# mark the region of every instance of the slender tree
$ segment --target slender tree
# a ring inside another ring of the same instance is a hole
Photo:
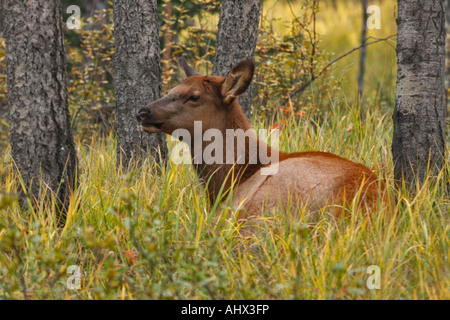
[[[450,87],[450,0],[446,0],[446,10],[445,8],[446,15],[446,29],[447,33],[446,40],[446,46],[447,50],[446,59],[446,72],[447,92],[447,107],[450,102],[450,98],[449,96],[450,90],[449,85]]]
[[[116,0],[113,7],[114,17],[115,54],[114,59],[114,81],[117,117],[116,124],[118,156],[118,163],[127,166],[131,159],[139,161],[145,157],[150,152],[157,161],[165,157],[166,151],[165,139],[163,134],[149,134],[143,131],[136,119],[137,111],[149,103],[161,97],[161,77],[159,31],[158,17],[156,0]]]
[[[213,74],[218,75],[225,76],[232,66],[245,59],[253,59],[254,57],[258,33],[261,5],[261,0],[243,0],[239,1],[233,0],[223,0],[221,3],[221,9],[217,35],[216,48],[213,69]],[[252,92],[251,87],[238,99],[246,115],[250,117],[252,98]]]
[[[70,125],[70,119],[67,100],[65,52],[62,25],[62,13],[61,2],[56,0],[3,0],[4,20],[4,34],[6,42],[7,83],[11,125],[10,139],[15,167],[22,178],[30,197],[41,197],[45,188],[58,199],[62,222],[69,203],[70,192],[74,187],[77,164],[76,155]]]
[[[4,15],[3,2],[1,2],[0,5],[0,35],[1,35],[3,31]]]
[[[366,45],[367,29],[367,6],[368,0],[361,0],[362,10],[363,14],[362,15],[362,23],[361,42],[360,59],[359,63],[358,84],[358,99],[361,103],[364,90],[364,84],[365,66],[367,49]]]
[[[444,78],[445,74],[445,19],[444,2],[440,0],[422,0],[412,1],[398,0],[398,27],[397,50],[398,68],[396,101],[393,117],[394,129],[392,149],[394,162],[394,174],[397,181],[404,179],[407,187],[413,191],[417,181],[423,183],[427,176],[427,170],[429,166],[431,176],[437,175],[443,167],[445,156],[445,119],[446,115]]]

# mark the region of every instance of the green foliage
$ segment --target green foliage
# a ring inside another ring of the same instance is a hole
[[[198,0],[192,1],[180,0],[178,1],[164,1],[160,18],[162,22],[160,33],[162,46],[162,80],[164,93],[179,83],[181,79],[178,72],[177,58],[182,56],[199,71],[205,74],[210,74],[212,70],[212,63],[215,53],[216,27],[218,20],[218,10],[220,7],[220,1],[216,0]],[[201,10],[195,9],[196,8],[201,8]]]
[[[320,36],[314,33],[313,20],[316,13],[312,4],[304,6],[303,16],[294,18],[291,23],[286,23],[286,28],[291,31],[286,35],[278,35],[272,31],[278,19],[264,17],[260,25],[260,38],[257,44],[255,57],[256,61],[256,75],[254,81],[254,100],[253,105],[255,113],[262,116],[266,115],[271,116],[277,113],[288,113],[292,112],[298,114],[317,113],[329,108],[328,101],[328,96],[334,96],[339,89],[337,81],[326,72],[318,76],[327,63],[328,56],[320,47]],[[304,86],[304,90],[297,92]]]
[[[82,20],[82,28],[75,31],[81,44],[78,48],[67,41],[67,65],[69,106],[72,117],[72,127],[77,137],[82,141],[93,136],[108,135],[112,127],[114,106],[113,75],[113,65],[114,45],[112,15],[112,9],[105,9],[92,17]]]

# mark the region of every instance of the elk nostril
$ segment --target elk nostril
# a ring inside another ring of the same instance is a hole
[[[136,116],[137,120],[141,122],[144,119],[148,116],[150,112],[147,109],[143,108],[139,110]]]

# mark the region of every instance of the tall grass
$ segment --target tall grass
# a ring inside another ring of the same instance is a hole
[[[302,214],[294,220],[266,211],[262,230],[249,238],[239,237],[232,210],[210,204],[204,188],[198,181],[190,165],[177,165],[170,161],[162,168],[149,159],[139,168],[130,168],[126,172],[116,169],[115,140],[111,137],[101,141],[95,140],[88,146],[78,144],[78,156],[80,160],[79,183],[74,193],[65,228],[58,231],[54,211],[50,209],[20,211],[13,197],[8,197],[3,193],[12,193],[17,184],[11,172],[9,155],[2,158],[1,166],[7,166],[0,180],[0,298],[115,299],[333,299],[450,299],[449,236],[449,201],[443,190],[436,186],[423,185],[415,199],[393,189],[390,153],[391,120],[379,112],[367,113],[364,124],[360,124],[358,107],[335,102],[331,111],[320,120],[291,115],[285,118],[280,131],[280,148],[287,151],[310,150],[330,151],[367,165],[383,178],[396,195],[396,212],[391,217],[382,211],[374,212],[369,216],[357,208],[347,208],[352,213],[346,218],[334,218],[325,211],[314,225]],[[80,266],[82,277],[80,290],[67,289],[67,268],[72,265]],[[381,289],[368,290],[367,283],[367,266],[377,265],[381,271]],[[266,127],[274,124],[254,119],[255,127]]]

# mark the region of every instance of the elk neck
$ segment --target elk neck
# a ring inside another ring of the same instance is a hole
[[[251,127],[247,118],[244,114],[240,105],[236,99],[232,104],[229,111],[224,113],[225,118],[217,128],[221,132],[223,139],[222,151],[223,159],[219,162],[207,163],[204,159],[199,163],[195,165],[193,147],[191,150],[192,162],[201,181],[207,184],[210,199],[213,203],[220,194],[225,196],[228,192],[234,180],[236,186],[248,179],[260,169],[268,164],[262,163],[259,154],[264,153],[270,158],[275,151],[282,156],[284,154],[260,141],[256,133],[252,134],[248,131]],[[244,149],[238,147],[237,139],[235,137],[232,149],[226,147],[227,133],[227,129],[237,130],[240,129],[244,132],[248,133],[245,138],[245,143],[243,143]],[[214,143],[214,138],[213,141],[202,141],[202,153],[210,144]],[[233,164],[227,161],[227,153],[232,152]],[[266,150],[259,150],[264,147]],[[242,159],[238,162],[238,158]]]

